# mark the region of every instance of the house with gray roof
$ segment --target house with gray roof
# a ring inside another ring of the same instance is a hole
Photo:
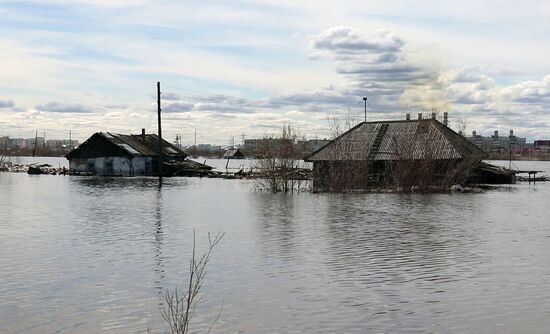
[[[237,148],[232,148],[234,149],[229,149],[224,153],[223,158],[226,159],[244,159],[245,157],[243,153]]]
[[[441,187],[465,182],[473,167],[488,155],[475,145],[433,117],[432,119],[362,122],[336,138],[310,155],[305,160],[313,163],[314,188],[319,189],[332,190],[377,187]]]
[[[83,173],[102,176],[150,176],[159,174],[158,136],[154,134],[146,134],[144,129],[140,135],[129,135],[106,132],[99,132],[94,134],[79,146],[65,156],[69,161],[69,173]],[[162,139],[163,174],[168,176],[175,175],[185,175],[205,172],[213,168],[190,160],[186,160],[187,154],[175,146]]]

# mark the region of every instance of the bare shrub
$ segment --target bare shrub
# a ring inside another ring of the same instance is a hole
[[[170,333],[177,334],[184,334],[189,333],[189,326],[194,313],[203,296],[200,293],[204,283],[207,272],[207,266],[210,261],[213,249],[217,246],[224,236],[224,233],[218,233],[213,239],[208,233],[208,247],[206,252],[199,257],[196,253],[196,242],[195,233],[193,230],[193,243],[192,256],[189,263],[189,280],[187,286],[183,291],[177,287],[172,291],[167,291],[165,298],[166,305],[162,307],[162,315],[164,319],[168,324],[170,328]]]
[[[258,171],[254,175],[255,182],[259,188],[268,190],[274,192],[287,192],[300,191],[304,185],[304,177],[302,173],[303,167],[299,159],[303,158],[295,143],[300,137],[297,131],[289,125],[284,126],[280,136],[274,137],[264,137],[259,146],[258,160],[254,168]]]

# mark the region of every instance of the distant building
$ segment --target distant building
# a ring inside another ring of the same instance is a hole
[[[304,157],[309,155],[323,146],[329,143],[331,141],[327,139],[312,139],[310,140],[301,140],[297,141],[296,145],[299,151],[301,151]]]
[[[238,149],[233,148],[235,149],[230,149],[225,152],[223,156],[224,159],[244,159],[245,157],[245,155],[237,148]]]
[[[269,138],[262,138],[258,139],[245,139],[244,142],[244,149],[248,150],[253,151],[261,149],[266,146],[270,145],[275,146],[279,146],[292,141],[291,139]]]
[[[18,149],[22,149],[26,148],[30,145],[27,139],[19,138],[11,138],[10,141],[10,147],[13,148]]]
[[[535,140],[534,143],[533,147],[533,151],[539,154],[547,155],[550,154],[550,140]]]
[[[37,154],[65,153],[78,146],[78,140],[54,139],[45,140],[44,137],[30,138],[11,138],[8,136],[0,136],[0,150],[9,151],[20,154],[28,154],[36,148]]]
[[[156,134],[145,134],[144,129],[141,135],[129,135],[117,134],[106,132],[100,132],[96,133],[75,149],[65,156],[69,160],[70,172],[83,173],[91,173],[92,175],[111,176],[122,176],[155,175],[159,172],[158,137]],[[166,162],[170,161],[181,162],[186,158],[187,154],[163,139],[162,146],[162,150],[163,156]]]
[[[484,136],[478,135],[476,131],[473,131],[471,136],[465,137],[470,141],[478,146],[488,153],[506,153],[511,151],[514,152],[522,152],[523,149],[526,148],[526,138],[521,138],[514,135],[514,131],[511,129],[508,136],[499,136],[499,131],[494,131],[494,134],[491,136]]]
[[[0,139],[0,150],[4,150],[10,148],[11,146],[10,138],[7,136],[1,136]]]
[[[39,148],[44,148],[45,146],[45,141],[44,137],[35,137],[37,138],[32,138],[26,139],[27,145],[25,146],[29,147],[34,148],[36,142],[36,147]]]
[[[221,147],[209,144],[197,144],[196,147],[197,151],[202,152],[218,152],[218,151],[220,148]]]
[[[50,140],[46,140],[46,148],[53,150],[57,150],[72,149],[78,146],[78,141],[76,140],[60,139],[48,139]]]
[[[301,158],[309,155],[331,141],[327,139],[314,139],[293,141],[292,139],[272,138],[262,138],[260,139],[246,139],[241,147],[245,154],[249,156],[261,157],[266,150],[276,150],[281,147],[292,147],[292,150]]]

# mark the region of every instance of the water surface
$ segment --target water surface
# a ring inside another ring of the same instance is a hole
[[[517,184],[478,194],[273,194],[253,191],[250,182],[237,180],[164,178],[161,188],[156,178],[103,178],[0,173],[0,333],[143,333],[151,326],[156,333],[166,329],[160,314],[165,290],[185,283],[194,229],[199,251],[205,249],[207,233],[226,232],[225,238],[214,252],[204,289],[205,301],[198,308],[193,327],[198,331],[208,328],[224,306],[213,333],[361,333],[370,332],[412,333],[438,332],[461,333],[545,333],[550,326],[550,231],[549,184]],[[548,162],[516,162],[522,168],[550,171]]]

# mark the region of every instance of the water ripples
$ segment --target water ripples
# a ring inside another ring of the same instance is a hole
[[[0,174],[0,269],[0,333],[144,333],[150,325],[155,333],[166,329],[160,315],[163,292],[185,282],[194,230],[199,251],[206,246],[206,233],[226,232],[226,236],[214,254],[205,287],[205,301],[198,309],[193,328],[199,331],[208,328],[224,306],[213,333],[336,333],[395,332],[410,333],[441,332],[491,332],[516,331],[542,332],[549,326],[550,290],[547,286],[550,270],[547,260],[550,230],[544,198],[550,194],[550,187],[520,185],[480,194],[273,194],[251,191],[251,185],[240,181],[178,178],[165,180],[160,188],[155,178],[86,178],[15,175]]]

